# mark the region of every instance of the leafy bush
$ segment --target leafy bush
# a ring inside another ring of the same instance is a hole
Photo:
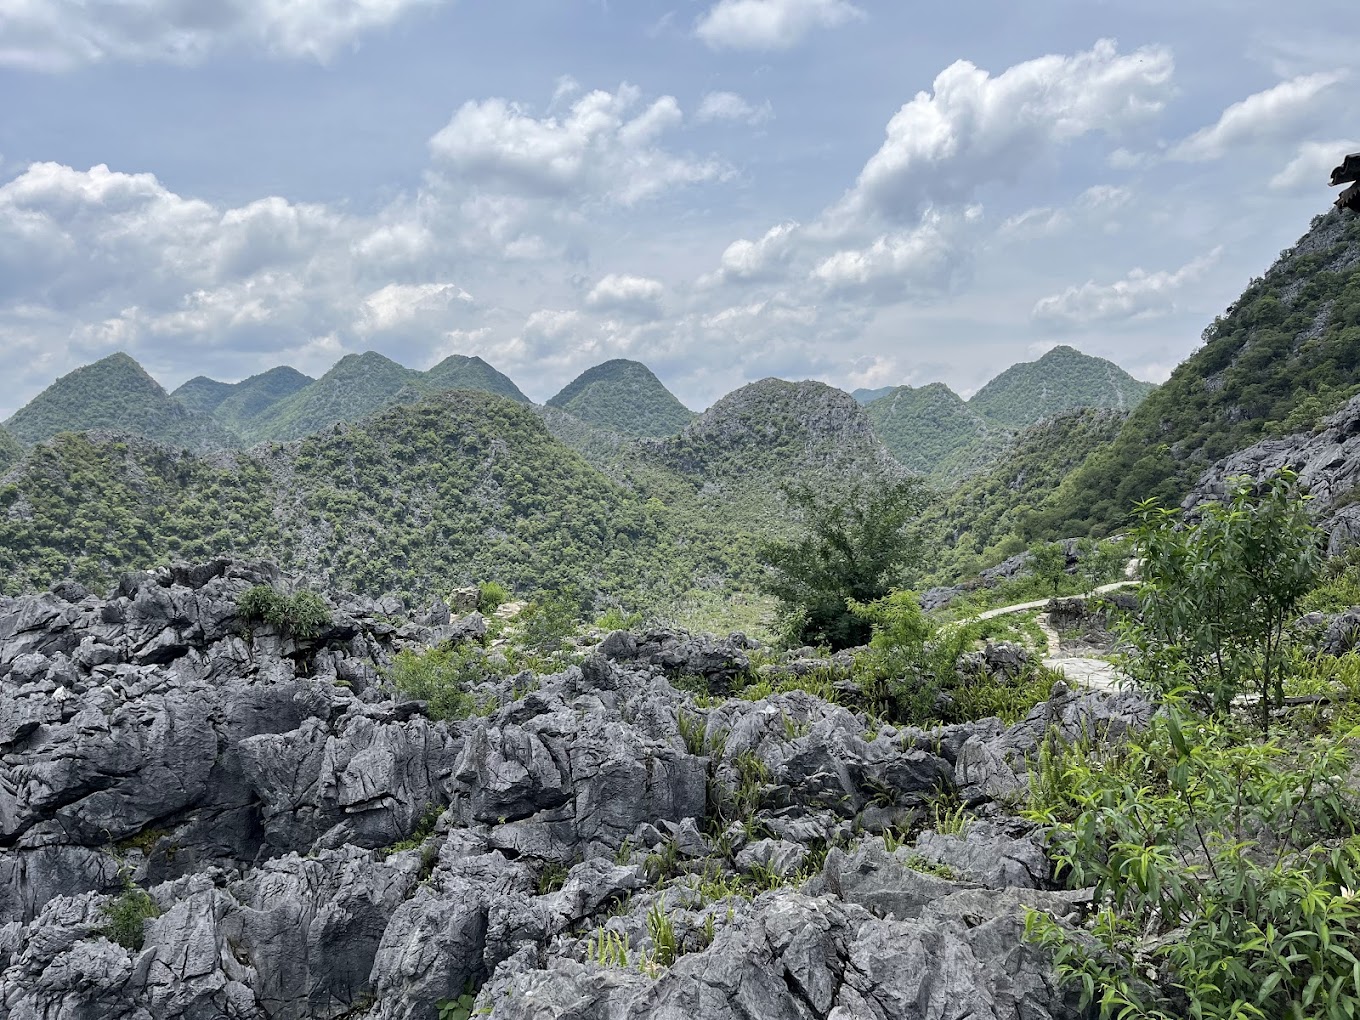
[[[405,650],[399,653],[386,671],[386,678],[402,693],[414,699],[425,701],[430,719],[450,721],[467,718],[475,712],[475,700],[468,690],[485,679],[490,672],[480,649],[472,645],[460,644],[440,646],[421,653]]]
[[[580,623],[579,602],[570,596],[562,593],[549,593],[541,596],[529,604],[517,619],[520,629],[520,643],[525,649],[540,655],[551,655],[562,650],[568,637],[575,633]]]
[[[301,590],[290,596],[283,595],[269,585],[256,585],[244,592],[236,601],[237,614],[248,623],[263,623],[271,625],[296,638],[304,639],[316,636],[331,623],[330,609],[319,595],[307,590]]]
[[[144,943],[144,921],[159,916],[160,910],[153,898],[145,891],[125,878],[123,892],[112,901],[103,905],[100,909],[107,921],[98,932],[130,952],[140,952]]]
[[[1360,844],[1352,820],[1357,806],[1344,781],[1353,761],[1338,743],[1324,739],[1291,751],[1270,740],[1247,744],[1226,721],[1199,717],[1172,703],[1138,739],[1117,747],[1085,747],[1051,753],[1034,818],[1051,825],[1058,873],[1074,888],[1094,887],[1094,944],[1073,937],[1046,914],[1030,911],[1026,936],[1053,950],[1060,975],[1081,985],[1083,1004],[1097,1003],[1101,1018],[1265,1020],[1353,1016],[1360,1007]]]
[[[476,610],[484,615],[489,615],[502,605],[510,601],[513,596],[512,591],[501,583],[494,581],[487,581],[480,585]]]
[[[1319,575],[1321,560],[1320,531],[1310,522],[1295,474],[1283,471],[1257,486],[1245,479],[1234,480],[1228,502],[1203,504],[1199,521],[1185,526],[1179,510],[1165,509],[1154,499],[1138,504],[1134,534],[1145,582],[1140,590],[1142,620],[1134,635],[1141,677],[1165,689],[1184,682],[1223,709],[1244,686],[1259,694],[1262,728],[1268,727],[1271,696],[1283,703],[1285,626]]]

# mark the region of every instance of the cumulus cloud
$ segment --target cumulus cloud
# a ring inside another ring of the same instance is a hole
[[[1060,294],[1043,298],[1035,304],[1032,314],[1035,320],[1054,327],[1076,327],[1098,322],[1157,316],[1174,312],[1176,294],[1187,285],[1199,279],[1220,257],[1222,249],[1217,247],[1206,255],[1191,261],[1177,270],[1151,273],[1135,268],[1123,279],[1110,284],[1098,284],[1094,281],[1070,287]]]
[[[1020,63],[994,77],[966,60],[953,63],[936,77],[932,91],[919,93],[891,118],[882,147],[869,159],[843,203],[843,213],[850,216],[875,215],[897,221],[914,219],[924,204],[967,202],[983,184],[1015,178],[1024,168],[1057,147],[1095,131],[1111,135],[1161,110],[1170,90],[1174,63],[1168,50],[1150,46],[1122,55],[1111,40],[1100,40],[1091,50],[1069,56],[1051,55]]]
[[[1311,141],[1302,144],[1293,159],[1270,180],[1270,187],[1277,190],[1298,192],[1315,191],[1329,182],[1331,170],[1340,164],[1346,154],[1360,150],[1360,140],[1323,142]]]
[[[756,281],[770,278],[783,268],[794,249],[801,226],[795,222],[787,222],[771,228],[758,240],[739,239],[728,246],[721,257],[721,267],[717,280],[727,280]]]
[[[617,311],[635,315],[657,317],[661,312],[661,302],[665,289],[659,280],[629,275],[610,274],[601,279],[586,296],[586,303],[590,308],[603,311]]]
[[[980,217],[980,209],[971,206],[961,217],[932,212],[914,229],[882,235],[866,247],[840,250],[820,262],[811,275],[830,294],[869,293],[896,300],[939,296],[949,290],[958,274],[965,270],[969,260],[965,244],[966,226]]]
[[[717,121],[739,122],[751,125],[757,125],[769,120],[773,115],[772,105],[767,101],[758,106],[752,104],[739,94],[727,91],[709,92],[704,96],[696,113],[696,120],[702,123]]]
[[[1252,95],[1226,109],[1215,123],[1198,131],[1171,148],[1169,154],[1172,159],[1197,162],[1221,159],[1236,148],[1298,136],[1301,125],[1311,124],[1309,116],[1315,109],[1320,96],[1347,77],[1346,72],[1332,71],[1299,76]]]
[[[391,283],[369,294],[364,300],[357,325],[360,331],[366,333],[386,331],[405,326],[415,321],[424,320],[447,325],[450,311],[460,305],[466,308],[474,303],[471,295],[453,283],[402,284]]]
[[[604,201],[629,207],[676,187],[716,180],[731,172],[721,161],[668,151],[659,144],[662,136],[682,124],[683,114],[675,98],[667,95],[643,106],[641,90],[625,83],[615,92],[596,90],[575,99],[566,115],[537,117],[522,105],[498,98],[466,103],[429,142],[438,171],[490,193],[507,193],[522,196]]]
[[[816,30],[834,28],[865,17],[864,11],[845,0],[720,0],[698,20],[696,35],[713,49],[779,50],[791,48]]]
[[[195,3],[182,0],[140,0],[136,3],[75,0],[9,0],[0,12],[0,65],[43,71],[62,71],[109,61],[199,63],[217,51],[244,48],[283,58],[327,59],[368,32],[384,28],[415,9],[434,7],[446,0],[233,0],[229,3]]]

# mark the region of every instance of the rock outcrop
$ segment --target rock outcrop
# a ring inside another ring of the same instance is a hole
[[[402,624],[399,607],[329,592],[330,623],[305,641],[239,619],[235,600],[256,583],[289,587],[271,566],[222,560],[128,576],[107,601],[79,591],[0,600],[0,1015],[19,1020],[367,1017],[371,1020],[426,1020],[470,990],[479,1009],[500,1020],[557,1017],[822,1018],[960,1017],[1037,1020],[1081,1015],[1041,953],[1021,938],[1026,904],[1076,921],[1082,897],[1051,891],[1041,835],[1010,814],[1046,734],[1116,735],[1146,722],[1151,709],[1132,695],[1077,697],[1061,686],[1018,727],[993,721],[922,731],[885,727],[869,734],[861,717],[801,692],[700,707],[666,678],[697,663],[722,676],[741,644],[615,634],[611,651],[531,684],[487,678],[489,714],[444,724],[387,689],[383,668],[399,650],[467,635],[469,627],[428,613]],[[970,805],[979,819],[953,834],[930,833],[890,852],[882,831],[913,832],[942,794]]]
[[[1318,429],[1260,442],[1219,461],[1206,471],[1182,504],[1188,511],[1206,500],[1221,500],[1226,494],[1230,479],[1241,476],[1261,480],[1283,468],[1293,470],[1312,496],[1311,508],[1329,531],[1329,555],[1336,555],[1360,542],[1360,504],[1357,500],[1357,487],[1360,483],[1360,397],[1355,397],[1326,419]]]

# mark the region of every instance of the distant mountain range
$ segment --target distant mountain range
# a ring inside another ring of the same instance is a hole
[[[228,448],[239,441],[213,419],[190,410],[174,399],[131,357],[120,352],[64,375],[3,424],[14,437],[25,444],[39,443],[61,432],[109,430],[150,438],[162,443],[198,451]]]
[[[1360,388],[1360,218],[1326,214],[1205,333],[1205,344],[1156,390],[1112,365],[1063,346],[1002,373],[966,402],[942,384],[852,395],[820,383],[767,379],[739,388],[696,417],[640,363],[614,360],[584,373],[543,406],[532,405],[510,380],[480,359],[454,356],[427,372],[413,371],[375,353],[348,356],[315,381],[284,366],[232,385],[197,377],[169,395],[126,354],[118,354],[64,376],[13,416],[0,432],[0,593],[49,586],[64,576],[102,585],[123,569],[223,552],[267,557],[323,581],[372,593],[398,591],[422,598],[457,584],[496,578],[526,589],[559,586],[617,601],[671,599],[683,592],[749,590],[758,574],[757,539],[790,528],[779,488],[793,478],[828,488],[922,472],[943,485],[922,521],[931,553],[929,580],[942,582],[1045,538],[1107,533],[1121,524],[1133,500],[1155,495],[1174,503],[1210,462],[1266,436],[1307,429]]]
[[[264,441],[294,441],[339,423],[360,421],[393,405],[411,403],[447,389],[489,392],[523,403],[530,402],[513,381],[479,358],[453,355],[426,372],[409,369],[375,352],[345,356],[317,380],[284,365],[233,384],[196,376],[168,395],[135,361],[121,352],[62,377],[6,423],[20,442],[33,444],[61,432],[106,428],[197,451],[242,448]],[[1071,406],[1132,408],[1150,388],[1109,362],[1060,346],[1035,363],[1013,366],[966,402],[942,384],[855,391],[854,399],[865,406],[876,433],[905,467],[943,481],[963,477],[992,463],[1005,449],[1017,428]],[[552,432],[582,452],[616,444],[614,437],[661,438],[681,434],[696,418],[643,363],[618,358],[585,371],[550,399],[541,411]]]
[[[856,391],[855,398],[864,404],[880,436],[902,463],[916,471],[946,482],[967,476],[998,460],[1017,431],[1066,410],[1085,407],[1132,411],[1156,386],[1135,379],[1112,362],[1083,354],[1069,346],[1056,346],[1034,362],[1021,363],[1008,368],[966,401],[943,384]]]
[[[170,558],[200,559],[222,551],[269,558],[329,583],[373,593],[395,591],[423,599],[455,585],[495,578],[525,588],[550,587],[660,600],[714,582],[749,586],[755,577],[754,536],[787,529],[775,490],[791,470],[830,487],[851,480],[904,474],[873,433],[861,409],[850,396],[823,384],[765,380],[732,393],[673,438],[617,440],[627,475],[616,477],[593,466],[549,431],[544,418],[564,414],[491,394],[458,389],[391,405],[358,423],[338,423],[298,442],[202,456],[143,440],[101,433],[64,433],[35,449],[6,475],[0,491],[0,592],[47,586],[64,576],[101,587],[122,570]],[[618,435],[586,425],[597,436]]]

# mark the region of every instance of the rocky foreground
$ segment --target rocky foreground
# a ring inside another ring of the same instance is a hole
[[[937,730],[865,730],[863,718],[801,692],[702,708],[667,680],[666,664],[730,666],[711,646],[691,657],[616,634],[599,653],[557,675],[490,680],[481,693],[503,707],[460,723],[437,723],[385,687],[381,671],[399,650],[478,633],[479,618],[451,622],[441,608],[414,619],[396,604],[331,594],[332,623],[306,642],[238,619],[235,599],[255,583],[284,585],[271,567],[223,560],[128,576],[107,601],[78,590],[0,600],[0,1015],[15,1020],[382,1018],[746,1018],[1043,1020],[1081,1015],[1040,952],[1022,941],[1024,904],[1078,921],[1083,896],[1053,890],[1041,837],[1014,815],[1025,799],[1026,771],[1050,726],[1068,735],[1117,734],[1146,722],[1151,708],[1132,694],[1074,696],[1061,686],[1018,727],[990,720]],[[933,831],[943,804],[967,804],[974,820]],[[129,904],[144,906],[129,934],[113,922]]]

